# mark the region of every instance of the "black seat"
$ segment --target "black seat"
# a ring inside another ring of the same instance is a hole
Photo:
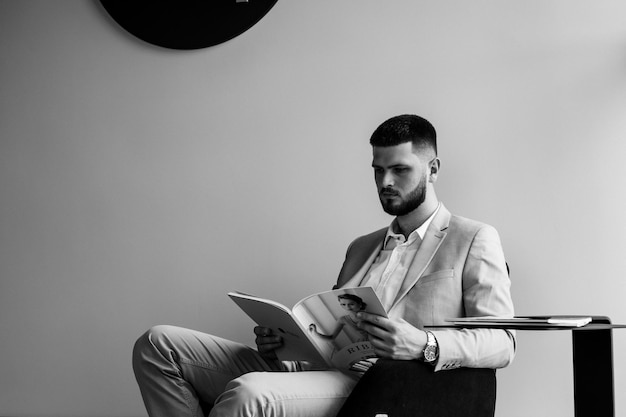
[[[495,413],[496,389],[496,377],[494,369],[466,368],[435,372],[432,366],[419,361],[398,361],[381,359],[364,374],[339,412],[338,417],[373,417],[379,414],[386,414],[390,417],[493,417]]]

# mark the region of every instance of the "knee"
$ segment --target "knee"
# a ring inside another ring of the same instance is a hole
[[[263,381],[263,373],[259,372],[251,372],[242,375],[230,381],[225,390],[230,390],[237,391],[240,398],[251,399],[263,397],[263,388],[267,386],[267,381]]]
[[[174,327],[166,325],[158,325],[152,327],[137,339],[134,345],[132,358],[133,362],[133,366],[136,370],[141,368],[143,364],[147,362],[166,345],[166,341],[171,337],[169,336],[173,331]]]
[[[224,406],[232,412],[236,410],[238,415],[245,416],[259,415],[261,410],[267,411],[267,405],[273,402],[269,395],[267,388],[267,382],[263,377],[265,373],[261,372],[252,372],[243,375],[230,381],[226,386],[225,390],[216,402],[216,406]],[[269,415],[274,415],[270,412]]]

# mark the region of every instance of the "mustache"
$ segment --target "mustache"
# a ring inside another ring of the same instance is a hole
[[[379,195],[384,196],[399,196],[399,192],[398,192],[392,188],[386,187],[385,188],[381,188],[379,192]]]

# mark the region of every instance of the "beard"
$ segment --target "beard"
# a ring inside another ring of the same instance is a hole
[[[420,181],[414,189],[408,193],[406,197],[397,202],[393,200],[387,200],[384,196],[385,193],[399,196],[398,192],[390,188],[384,188],[380,190],[379,197],[384,211],[390,215],[399,216],[403,216],[408,214],[416,209],[425,201],[426,195],[426,174],[420,180]]]

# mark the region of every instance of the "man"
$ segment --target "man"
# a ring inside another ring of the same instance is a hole
[[[402,115],[387,120],[376,129],[370,140],[373,150],[373,167],[380,200],[384,210],[395,217],[390,226],[355,240],[349,247],[336,287],[373,286],[388,312],[388,319],[361,312],[361,328],[369,333],[369,339],[379,357],[400,360],[420,360],[432,364],[434,371],[463,367],[496,368],[507,366],[514,358],[515,336],[507,330],[483,329],[460,330],[454,329],[426,331],[424,326],[444,324],[446,318],[468,316],[513,316],[513,311],[508,274],[498,234],[491,226],[453,215],[438,201],[434,187],[440,170],[435,129],[427,120],[415,115]],[[259,415],[304,416],[330,416],[335,415],[358,380],[359,375],[326,369],[314,369],[309,363],[278,362],[274,352],[281,344],[281,339],[266,328],[255,327],[257,350],[210,335],[170,326],[158,326],[151,329],[136,342],[133,357],[134,370],[150,417],[181,416],[255,416]]]

